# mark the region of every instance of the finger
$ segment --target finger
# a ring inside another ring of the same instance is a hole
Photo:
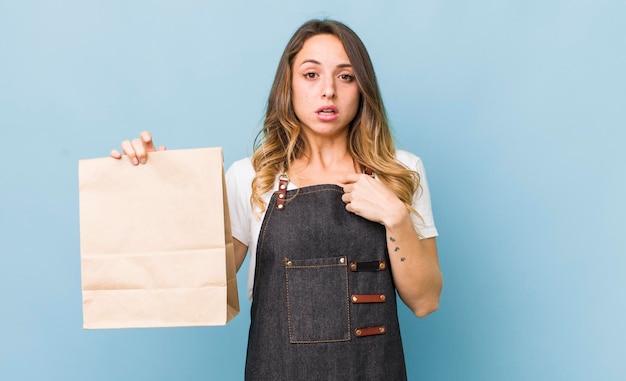
[[[166,150],[166,146],[159,146],[158,151],[164,151]]]
[[[138,163],[145,164],[147,161],[147,155],[146,150],[143,143],[141,139],[137,138],[133,139],[131,143],[136,155],[136,159],[140,162]]]
[[[344,193],[341,198],[343,202],[347,204],[350,203],[350,196],[348,194]]]
[[[349,184],[354,183],[354,179],[353,178],[350,174],[342,176],[339,180],[338,180],[340,184]]]
[[[140,137],[144,147],[145,151],[146,152],[150,152],[155,151],[154,143],[153,142],[151,133],[148,131],[144,131],[140,133]]]
[[[345,208],[348,212],[353,213],[355,213],[353,209],[352,208],[352,204],[350,203],[346,203],[346,207]]]
[[[122,158],[122,154],[116,149],[111,150],[111,151],[109,156],[115,159],[120,159]]]
[[[136,153],[131,142],[127,140],[126,140],[122,142],[122,149],[124,153],[132,164],[135,165],[139,164],[139,162],[137,158]]]

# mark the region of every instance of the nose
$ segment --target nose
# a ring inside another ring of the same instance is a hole
[[[334,78],[331,77],[323,81],[322,96],[324,98],[329,99],[333,99],[335,96],[335,83]]]

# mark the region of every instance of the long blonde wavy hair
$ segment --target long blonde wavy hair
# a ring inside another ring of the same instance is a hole
[[[282,54],[268,99],[264,123],[255,140],[252,161],[256,174],[252,182],[251,206],[262,212],[267,207],[261,196],[272,190],[277,176],[288,169],[289,165],[304,153],[306,143],[302,136],[300,122],[296,116],[292,102],[292,66],[295,57],[302,48],[306,40],[316,35],[327,34],[336,36],[342,43],[352,66],[361,95],[358,111],[348,130],[348,150],[357,165],[371,169],[380,181],[395,193],[411,212],[417,214],[412,207],[412,198],[419,188],[419,174],[407,168],[396,160],[394,144],[380,92],[371,60],[365,46],[355,32],[342,23],[332,20],[310,20],[301,26],[293,35]]]

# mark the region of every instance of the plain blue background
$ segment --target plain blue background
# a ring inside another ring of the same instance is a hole
[[[107,156],[110,149],[146,128],[171,149],[223,145],[227,165],[250,153],[279,56],[290,35],[303,22],[314,17],[332,17],[346,22],[362,37],[372,56],[399,147],[418,153],[426,164],[440,236],[438,243],[445,284],[440,311],[424,319],[415,319],[403,305],[400,312],[410,380],[625,380],[625,204],[626,50],[626,2],[605,0],[457,1],[274,1],[0,1],[0,174],[1,251],[0,262],[0,380],[241,380],[243,371],[250,306],[244,296],[246,267],[239,273],[242,313],[226,327],[82,331],[80,281],[77,169],[78,159]]]

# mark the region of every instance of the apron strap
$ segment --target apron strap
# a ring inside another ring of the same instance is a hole
[[[286,174],[282,174],[279,178],[279,183],[276,207],[277,210],[283,210],[285,206],[286,193],[289,180],[288,176]]]

